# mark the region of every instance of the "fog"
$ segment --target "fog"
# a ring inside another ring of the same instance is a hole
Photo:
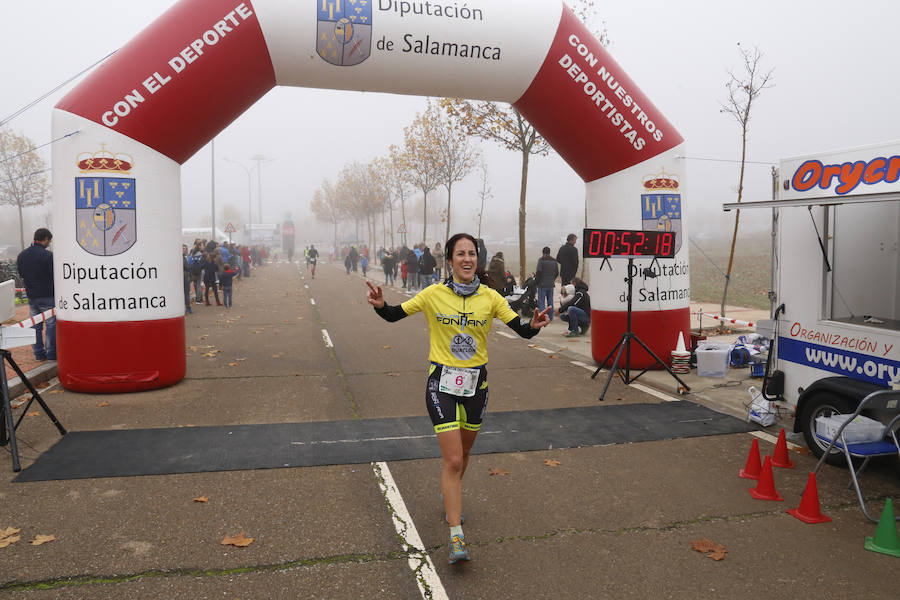
[[[894,54],[895,25],[900,19],[900,4],[886,0],[870,0],[852,9],[843,1],[759,1],[755,3],[639,0],[628,3],[597,2],[597,21],[605,21],[612,43],[609,51],[686,139],[687,181],[682,183],[692,237],[730,236],[734,215],[722,211],[721,204],[735,200],[741,145],[740,126],[721,110],[729,68],[741,75],[738,43],[763,50],[762,68],[774,70],[774,87],[763,92],[752,112],[744,200],[765,200],[771,196],[771,168],[782,157],[881,142],[898,137],[898,119],[894,115],[898,84],[886,61]],[[331,225],[316,223],[307,209],[314,192],[326,177],[333,180],[346,164],[385,155],[391,144],[402,144],[402,131],[425,106],[425,98],[396,95],[277,87],[215,138],[215,200],[220,228],[224,210],[246,217],[249,203],[256,223],[261,192],[262,222],[277,222],[291,215],[298,227],[298,242],[331,240]],[[46,0],[40,3],[5,3],[0,40],[6,59],[0,63],[0,120],[121,46],[172,3],[164,0],[146,0],[100,9],[67,0]],[[528,174],[528,243],[558,246],[566,233],[584,227],[584,184],[557,154],[532,158]],[[482,234],[497,241],[517,236],[521,156],[488,142],[479,143],[488,167],[492,198],[484,208]],[[212,201],[211,150],[208,145],[183,165],[183,226],[208,224]],[[481,181],[477,170],[453,188],[452,229],[476,231]],[[70,84],[7,124],[40,145],[50,140],[50,111]],[[0,206],[0,246],[19,244],[16,209]],[[750,231],[768,228],[769,211],[743,211],[742,230]],[[26,235],[49,220],[48,205],[26,210]],[[263,164],[261,181],[225,158],[252,166],[251,157],[260,154],[272,160]],[[443,237],[444,226],[429,216],[429,243]],[[428,196],[431,207],[447,202],[441,189]],[[421,237],[420,225],[410,224],[411,239]],[[49,147],[39,151],[49,164]],[[414,195],[407,208],[422,199]]]

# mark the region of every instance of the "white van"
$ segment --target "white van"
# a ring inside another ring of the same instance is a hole
[[[813,453],[820,457],[827,447],[815,435],[815,418],[837,413],[851,413],[869,391],[893,387],[900,390],[900,251],[900,141],[781,160],[775,201],[725,204],[724,209],[771,208],[773,215],[774,253],[774,331],[775,347],[763,387],[767,397],[788,403],[796,409],[794,432],[801,432]]]

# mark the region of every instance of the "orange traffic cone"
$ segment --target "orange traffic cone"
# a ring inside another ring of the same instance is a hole
[[[771,457],[767,454],[763,463],[757,487],[749,490],[752,497],[756,499],[765,500],[784,501],[775,489],[773,477]]]
[[[786,440],[786,436],[784,428],[781,428],[776,445],[772,463],[774,467],[787,468],[794,468],[794,464],[789,458]]]
[[[787,512],[805,523],[812,524],[829,522],[833,520],[821,513],[817,490],[816,479],[815,473],[810,473],[807,484],[802,496],[800,506],[796,509],[788,509]]]
[[[752,441],[751,446],[744,469],[739,471],[739,476],[742,478],[758,480],[761,469],[761,465],[759,455],[758,441],[755,436]]]

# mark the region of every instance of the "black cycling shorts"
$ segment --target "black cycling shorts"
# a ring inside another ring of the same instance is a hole
[[[431,363],[427,382],[426,395],[426,405],[436,433],[440,433],[457,430],[461,428],[470,431],[478,431],[482,423],[488,400],[487,370],[485,366],[478,367],[479,373],[474,396],[468,397],[454,395],[440,391],[439,386],[443,365]]]

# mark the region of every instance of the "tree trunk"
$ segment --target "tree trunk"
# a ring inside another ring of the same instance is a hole
[[[422,240],[427,239],[427,193],[423,188],[423,235]]]
[[[735,220],[728,264],[727,268],[722,300],[720,307],[720,313],[722,317],[726,317],[726,305],[727,295],[733,264],[740,214],[740,210],[735,210]],[[742,137],[742,155],[738,189],[737,202],[740,203],[742,199],[743,179],[744,178],[746,154],[747,135],[746,118],[749,115],[745,115]],[[749,111],[749,102],[748,104],[748,113]]]
[[[25,244],[24,227],[23,217],[22,204],[17,202],[18,213],[19,219],[20,241],[22,251],[26,248]]]
[[[530,153],[527,149],[522,152],[522,166],[520,190],[519,219],[519,244],[520,282],[524,282],[526,270],[526,240],[525,236],[526,218],[526,197],[529,157]]]
[[[445,240],[450,239],[451,218],[450,220],[451,198],[452,184],[448,184],[446,187],[448,193],[447,204],[447,211],[446,218],[447,220]]]
[[[401,235],[401,244],[406,246],[406,232],[408,227],[406,218],[405,213],[405,199],[403,194],[401,193],[400,197],[401,205],[401,215],[404,231]]]
[[[390,230],[391,248],[395,247],[394,233],[393,208],[393,203],[391,203],[389,207],[390,217]]]

